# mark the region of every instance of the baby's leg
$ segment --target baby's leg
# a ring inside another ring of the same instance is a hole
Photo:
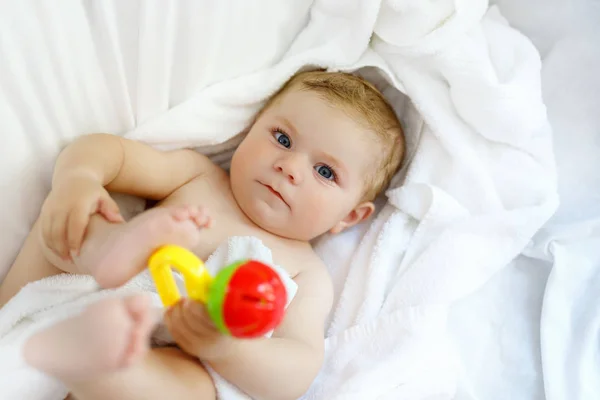
[[[112,229],[86,236],[79,255],[73,259],[80,272],[91,274],[102,287],[107,288],[119,287],[147,267],[147,262],[152,252],[162,245],[171,244],[187,247],[194,247],[200,239],[200,228],[207,227],[210,223],[210,219],[201,207],[183,206],[159,207],[146,211],[125,223],[114,224]]]
[[[123,370],[85,381],[67,382],[67,386],[76,400],[103,400],[108,399],[131,400],[162,400],[166,399],[189,400],[216,400],[216,390],[211,377],[198,360],[173,347],[154,349],[146,354],[140,361]]]
[[[57,274],[61,273],[65,270],[57,267],[55,263],[49,260],[41,244],[39,221],[37,221],[32,228],[14,262],[4,280],[0,285],[0,308],[6,303],[23,287],[27,284]],[[92,217],[91,227],[98,224],[99,220],[104,220],[100,217]]]
[[[124,298],[112,298],[103,300],[90,306],[79,315],[59,322],[36,333],[26,341],[23,350],[24,357],[28,364],[63,381],[72,381],[85,380],[103,374],[121,369],[137,361],[147,352],[150,332],[156,321],[153,317],[149,299],[144,296],[132,296]]]
[[[215,399],[214,385],[209,375],[197,360],[174,348],[148,350],[148,340],[154,321],[147,299],[140,295],[122,299],[108,299],[91,306],[78,316],[61,322],[36,334],[26,342],[24,350],[25,359],[29,364],[62,381],[78,400],[117,398],[122,400],[135,399]]]
[[[79,255],[73,263],[63,260],[42,244],[39,220],[32,229],[8,274],[0,285],[0,308],[21,289],[28,283],[63,272],[92,274],[102,287],[115,287],[124,283],[146,267],[147,259],[155,248],[164,244],[173,244],[189,247],[195,245],[199,237],[198,228],[206,225],[210,222],[202,210],[197,207],[169,207],[152,209],[143,213],[126,223],[117,224],[108,222],[98,214],[91,217],[86,236]]]

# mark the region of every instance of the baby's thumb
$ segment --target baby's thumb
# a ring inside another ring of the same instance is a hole
[[[98,210],[100,214],[104,216],[109,222],[123,222],[124,220],[120,212],[120,210],[116,202],[112,199],[108,198],[109,199],[103,198],[99,200],[99,206]]]

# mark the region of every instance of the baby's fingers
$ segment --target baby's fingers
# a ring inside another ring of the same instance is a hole
[[[165,324],[174,340],[178,345],[190,354],[194,354],[193,344],[194,340],[194,336],[191,330],[187,325],[183,317],[181,304],[178,303],[173,306],[165,313],[164,320]]]
[[[123,222],[124,220],[121,214],[118,206],[116,202],[112,198],[108,197],[109,198],[99,198],[97,210],[104,218],[110,222],[114,222],[116,223]]]
[[[88,225],[90,216],[88,210],[78,208],[71,212],[68,218],[67,241],[69,250],[75,252],[77,255],[81,246],[86,229]]]
[[[210,334],[217,333],[217,330],[206,309],[204,304],[188,299],[183,299],[181,303],[183,307],[182,315],[191,330],[199,334]]]
[[[39,227],[41,234],[42,241],[45,247],[51,248],[52,234],[52,219],[48,218],[42,218],[40,221],[40,225]],[[41,215],[44,215],[43,211]]]
[[[57,215],[53,220],[51,228],[51,239],[48,244],[51,249],[58,255],[63,259],[69,259],[69,256],[67,242],[66,231],[67,213]]]

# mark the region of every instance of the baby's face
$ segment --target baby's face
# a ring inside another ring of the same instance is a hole
[[[280,236],[301,240],[310,240],[334,228],[355,209],[362,197],[367,177],[371,172],[377,158],[378,144],[373,139],[373,134],[357,123],[341,109],[335,108],[313,92],[290,90],[262,113],[234,154],[230,169],[232,191],[239,206],[252,221],[263,229]]]

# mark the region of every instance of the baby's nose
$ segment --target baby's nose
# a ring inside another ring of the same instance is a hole
[[[276,169],[277,171],[283,173],[281,174],[287,175],[287,179],[292,183],[298,183],[298,178],[299,178],[298,174],[293,171],[291,171],[281,166],[277,166]]]
[[[301,164],[298,160],[291,157],[285,160],[281,160],[275,164],[275,170],[280,173],[284,174],[289,181],[294,184],[298,184],[302,181]]]

